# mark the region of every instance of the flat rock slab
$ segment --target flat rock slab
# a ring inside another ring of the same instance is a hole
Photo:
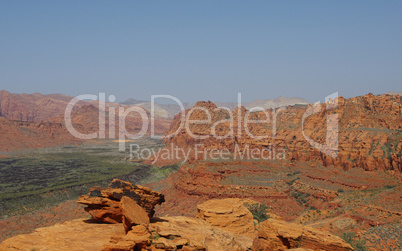
[[[126,196],[125,196],[121,199],[120,204],[120,205],[123,215],[123,223],[124,227],[127,232],[131,229],[132,225],[142,225],[147,227],[149,225],[150,221],[150,220],[146,211],[141,207],[133,200]]]
[[[111,237],[124,236],[125,232],[122,224],[97,224],[85,219],[79,219],[48,227],[36,229],[33,233],[29,234],[15,236],[4,241],[0,245],[0,250],[4,251],[11,250],[33,250],[38,251],[57,250],[68,251],[72,250],[87,251],[95,250],[97,251],[102,250],[105,245],[109,244]]]

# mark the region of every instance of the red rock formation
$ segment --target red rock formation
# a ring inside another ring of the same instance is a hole
[[[209,223],[213,226],[228,231],[237,235],[241,235],[249,237],[253,240],[257,235],[255,228],[255,224],[251,213],[245,206],[245,204],[253,204],[257,202],[250,200],[246,199],[230,198],[228,199],[216,199],[207,201],[197,206],[197,215],[196,217],[204,220]]]
[[[164,196],[161,194],[146,187],[141,186],[115,179],[110,183],[108,188],[95,187],[91,188],[88,195],[80,196],[77,202],[88,206],[84,209],[90,213],[95,220],[110,223],[121,223],[123,220],[123,214],[124,208],[134,208],[133,204],[126,201],[122,207],[120,200],[124,197],[127,197],[135,201],[135,203],[144,209],[150,219],[155,213],[154,208],[155,206],[164,202]],[[127,218],[131,223],[135,223],[135,220],[129,216]],[[141,217],[141,222],[143,222],[143,217]]]
[[[118,110],[119,106],[113,106],[115,111],[114,117],[111,114],[111,107],[106,107],[104,114],[105,118],[104,123],[104,138],[119,139],[119,133],[125,134],[124,129],[131,134],[136,134],[140,132],[144,122],[142,117],[138,114],[133,112],[127,115],[124,122],[125,127],[119,128],[121,119],[118,115]],[[89,105],[83,105],[73,111],[70,117],[73,129],[83,134],[97,133],[97,137],[100,137],[101,129],[99,119],[102,112],[96,105],[91,104]],[[166,132],[170,125],[171,121],[170,119],[160,118],[154,118],[155,134],[162,134]],[[63,114],[48,119],[49,121],[59,123],[66,125],[64,111]],[[151,131],[150,113],[146,111],[148,123],[148,127],[146,127],[146,134],[149,135]]]
[[[123,224],[127,233],[129,231],[131,230],[133,225],[139,225],[148,226],[150,222],[149,216],[148,215],[146,211],[141,207],[133,200],[126,196],[124,196],[120,201],[120,207],[122,212],[123,218]]]
[[[65,119],[65,110],[72,97],[59,94],[42,95],[38,93],[32,94],[14,94],[4,91],[0,91],[0,152],[32,148],[36,148],[67,144],[75,144],[81,142],[82,138],[76,138],[71,133],[71,129],[73,129],[82,134],[97,133],[96,138],[104,138],[119,139],[119,133],[125,134],[125,130],[131,134],[136,134],[142,129],[143,121],[142,117],[138,113],[132,112],[127,115],[125,121],[125,128],[119,128],[122,119],[119,115],[119,110],[123,106],[113,103],[107,103],[104,107],[99,105],[99,101],[79,101],[74,107],[70,116],[73,128],[67,127]],[[162,134],[166,132],[170,124],[170,119],[155,117],[153,120],[156,134]],[[104,136],[101,135],[100,118],[104,111],[105,117],[105,125]],[[151,117],[149,112],[145,110],[148,121],[148,125],[146,133],[150,135]],[[130,107],[124,107],[125,111]],[[111,113],[114,108],[115,114]]]
[[[29,94],[14,94],[3,90],[4,91],[0,91],[0,115],[7,118],[11,120],[25,121],[36,122],[42,121],[52,117],[60,114],[64,114],[65,108],[72,98],[66,95],[58,94],[43,95],[39,93]],[[83,103],[80,103],[76,105],[78,107]]]
[[[168,134],[173,136],[166,139],[166,143],[171,143],[184,148],[194,148],[196,144],[202,144],[204,149],[212,148],[223,149],[229,149],[232,153],[236,151],[236,146],[241,149],[248,145],[252,149],[268,149],[273,146],[277,149],[284,149],[287,159],[295,162],[306,161],[319,161],[325,166],[335,165],[347,169],[355,167],[361,167],[367,170],[381,169],[402,171],[401,153],[402,145],[402,101],[400,95],[380,95],[376,96],[369,94],[365,96],[348,99],[341,97],[333,101],[314,108],[317,112],[311,116],[307,116],[302,127],[302,117],[312,105],[306,107],[300,106],[288,107],[284,110],[267,110],[248,114],[244,107],[234,110],[231,117],[228,111],[218,108],[210,102],[198,102],[195,107],[184,112],[186,116],[189,130],[184,126],[179,130],[182,119],[182,113],[175,116]],[[332,145],[327,146],[329,150],[333,149],[336,156],[316,149],[309,143],[303,135],[304,127],[304,135],[319,144],[324,144],[327,138],[333,138]],[[267,113],[270,120],[268,123],[248,123],[249,133],[245,127],[245,116],[248,120],[257,120],[261,121],[267,118]],[[338,141],[335,140],[336,130],[327,130],[327,123],[335,128],[337,120],[329,115],[336,115],[338,119]],[[253,136],[268,136],[264,139],[258,139]],[[221,139],[213,136],[214,132],[218,136],[227,138]],[[210,116],[211,121],[209,122],[207,112]],[[338,151],[334,151],[338,143]],[[192,123],[197,120],[201,123]],[[276,117],[276,128],[274,121]]]
[[[343,251],[353,250],[350,245],[341,239],[328,233],[300,225],[287,223],[281,220],[270,219],[258,225],[254,223],[252,215],[242,203],[246,201],[233,200],[217,200],[205,203],[199,206],[199,218],[193,218],[180,216],[176,217],[164,217],[156,220],[148,225],[136,225],[124,235],[124,229],[122,224],[98,224],[88,221],[77,220],[46,228],[38,229],[34,233],[26,235],[20,235],[9,239],[0,244],[0,250],[23,250],[27,249],[50,250],[102,250],[107,251],[118,250],[122,251],[137,250],[217,250],[227,251],[260,250],[282,250],[294,248],[306,248],[314,250],[336,250]],[[127,211],[128,215],[135,213]]]

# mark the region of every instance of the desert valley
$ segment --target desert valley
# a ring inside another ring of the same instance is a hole
[[[12,1],[2,0],[0,7],[0,251],[283,251],[402,251],[402,0],[379,1],[361,0],[348,1],[292,0],[218,1],[90,1]]]
[[[160,105],[153,120],[159,140],[149,134],[137,139],[122,138],[79,139],[72,136],[64,121],[64,111],[72,97],[63,95],[17,94],[1,91],[0,100],[1,127],[0,164],[1,250],[48,250],[60,245],[52,236],[57,232],[65,250],[76,249],[85,242],[97,241],[97,248],[107,250],[280,250],[298,248],[309,250],[399,250],[402,246],[401,238],[402,196],[402,97],[397,93],[378,95],[369,94],[347,99],[340,97],[321,105],[301,103],[279,104],[251,112],[246,107],[222,108],[211,102],[201,101],[171,118],[165,105]],[[88,134],[99,130],[99,114],[105,113],[106,122],[117,121],[113,126],[105,125],[106,135],[120,135],[122,119],[110,111],[119,107],[127,110],[135,105],[81,101],[72,109],[71,120],[74,128],[81,133]],[[130,146],[134,144],[143,149],[155,149],[155,153],[179,147],[188,153],[187,160],[178,155],[164,159],[155,157],[133,158]],[[137,113],[126,114],[124,131],[134,134],[140,131],[143,122]],[[329,142],[337,146],[336,156],[326,153],[307,142],[306,137],[322,146]],[[337,135],[329,129],[333,119],[333,114],[337,115]],[[189,121],[200,121],[203,123],[189,123],[187,128],[180,127],[182,115]],[[108,184],[116,178],[123,182],[118,185]],[[118,151],[122,140],[126,143],[124,151]],[[266,150],[263,156],[255,156],[257,150]],[[316,109],[308,116],[303,116],[311,108]],[[76,219],[87,218],[92,219],[86,223]],[[83,232],[81,237],[73,235],[77,231]],[[90,227],[100,226],[100,233]],[[225,156],[216,153],[225,149]],[[38,235],[46,241],[38,241]],[[325,109],[335,102],[336,106]],[[337,141],[329,140],[336,135]],[[251,121],[248,129],[247,120]]]

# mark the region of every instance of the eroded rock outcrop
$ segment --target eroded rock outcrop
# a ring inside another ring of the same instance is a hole
[[[80,196],[77,202],[88,206],[85,209],[95,220],[110,223],[121,223],[123,220],[123,214],[120,200],[121,201],[124,196],[131,199],[142,208],[147,214],[149,218],[152,218],[155,212],[154,209],[155,206],[164,202],[164,196],[161,194],[146,187],[132,184],[131,183],[115,179],[111,182],[107,188],[97,187],[92,187],[87,195]],[[126,204],[128,208],[133,207],[128,205],[129,203],[126,198]]]
[[[196,217],[204,220],[209,223],[213,226],[233,233],[239,235],[243,235],[251,238],[255,238],[256,236],[255,224],[254,223],[253,216],[249,210],[245,206],[245,204],[253,204],[257,202],[250,200],[246,199],[232,198],[227,199],[216,199],[207,201],[197,206],[197,215]]]
[[[117,224],[102,224],[93,220],[76,220],[45,228],[38,229],[32,234],[16,236],[5,241],[0,245],[0,250],[102,250],[106,251],[157,250],[217,250],[221,251],[266,250],[319,250],[348,251],[353,249],[340,238],[324,232],[297,224],[288,223],[282,220],[274,219],[268,219],[260,224],[253,219],[253,215],[247,208],[247,204],[256,202],[245,199],[218,199],[205,202],[199,205],[197,218],[179,216],[173,217],[149,218],[153,213],[153,206],[161,201],[163,195],[144,187],[140,187],[120,180],[114,180],[108,188],[95,187],[90,189],[90,195],[81,197],[79,203],[84,202],[92,208],[89,212],[97,217],[103,216],[103,218],[96,219]],[[106,212],[119,212],[123,223],[117,223],[118,216],[113,217],[107,213],[98,213],[103,207]],[[99,209],[97,213],[93,213],[95,207]],[[113,206],[113,210],[106,209]]]

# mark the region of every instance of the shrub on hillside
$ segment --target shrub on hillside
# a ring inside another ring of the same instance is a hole
[[[250,204],[246,203],[245,205],[252,214],[254,219],[255,219],[259,222],[262,222],[268,219],[270,217],[267,215],[269,207],[266,205],[258,203]]]

